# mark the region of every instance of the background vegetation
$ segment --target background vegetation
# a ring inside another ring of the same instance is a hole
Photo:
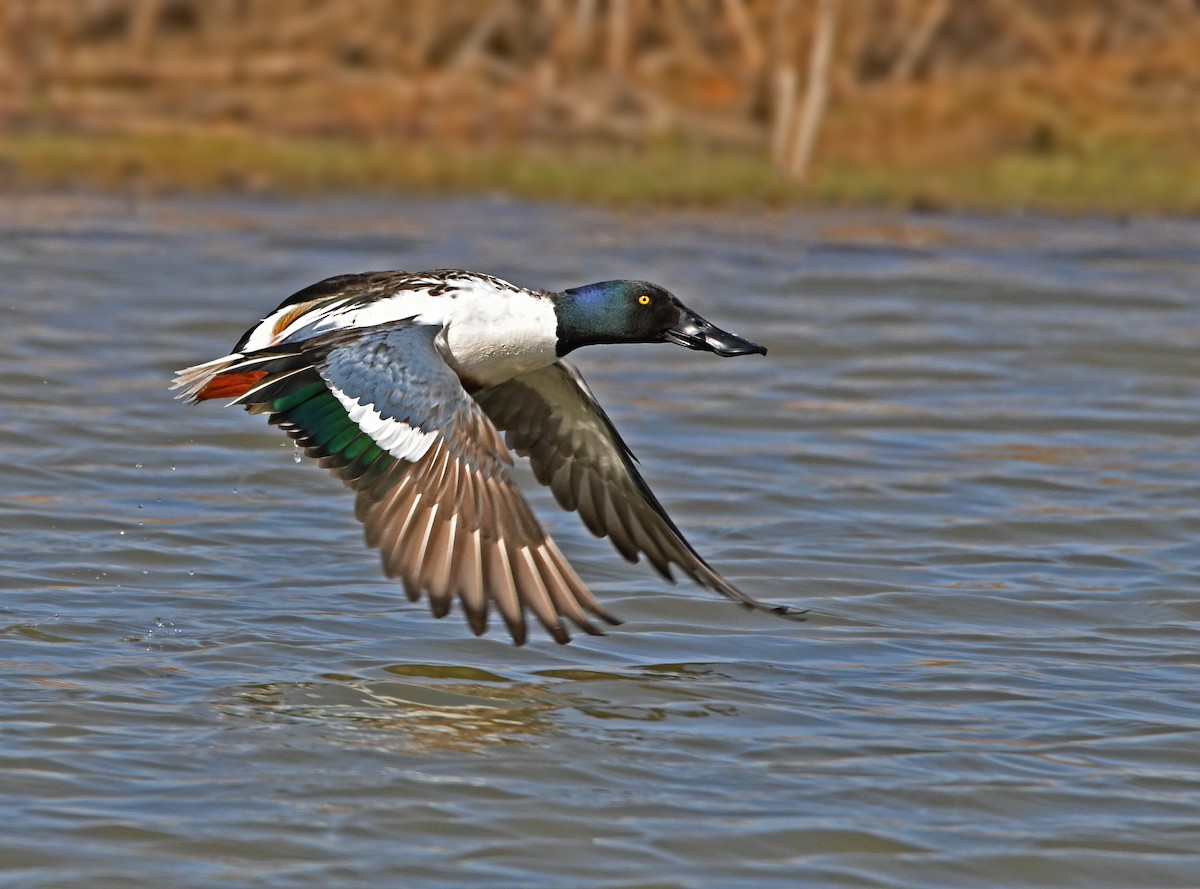
[[[75,184],[151,188],[504,190],[533,196],[608,201],[700,202],[821,200],[931,207],[1038,207],[1073,210],[1196,212],[1200,200],[1200,2],[1184,0],[365,0],[0,0],[0,184],[9,188]]]

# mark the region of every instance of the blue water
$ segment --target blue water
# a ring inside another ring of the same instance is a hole
[[[29,195],[0,198],[0,627],[0,887],[911,887],[1193,887],[1200,884],[1200,445],[1199,225],[1194,223],[831,213],[680,215],[476,201],[111,199]],[[337,272],[450,265],[551,288],[622,276],[655,279],[714,321],[771,347],[767,358],[719,359],[667,346],[607,347],[579,353],[577,362],[635,451],[650,483],[695,545],[718,569],[755,596],[811,609],[806,625],[745,613],[716,596],[627,565],[524,476],[536,512],[623,627],[561,647],[540,636],[521,649],[409,604],[363,546],[347,492],[259,418],[215,405],[185,407],[165,389],[174,369],[223,354],[246,328],[295,289]]]

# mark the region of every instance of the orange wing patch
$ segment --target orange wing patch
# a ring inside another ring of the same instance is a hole
[[[219,374],[198,391],[195,397],[198,401],[219,398],[235,398],[244,394],[269,374],[265,371],[259,370],[244,371]]]

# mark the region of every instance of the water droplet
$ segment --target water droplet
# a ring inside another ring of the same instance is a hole
[[[293,459],[296,464],[300,464],[302,461],[302,454],[300,449],[298,443],[294,443],[293,450]]]
[[[120,536],[124,536],[126,532],[123,530],[122,530],[118,532]]]
[[[135,468],[143,468],[143,464],[141,463],[136,463],[135,466]]]

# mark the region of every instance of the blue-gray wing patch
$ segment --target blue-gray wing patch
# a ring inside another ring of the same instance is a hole
[[[330,390],[346,410],[349,417],[384,450],[396,458],[416,462],[426,453],[440,433],[462,421],[463,403],[461,382],[449,369],[434,344],[441,328],[431,325],[413,325],[383,329],[331,350],[318,371]],[[507,453],[492,447],[502,459],[507,459]]]

